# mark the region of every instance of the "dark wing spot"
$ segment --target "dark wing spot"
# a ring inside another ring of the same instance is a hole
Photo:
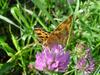
[[[45,37],[42,36],[39,36],[41,39]]]
[[[45,37],[48,38],[48,36]]]
[[[39,35],[41,35],[41,33],[36,33]]]

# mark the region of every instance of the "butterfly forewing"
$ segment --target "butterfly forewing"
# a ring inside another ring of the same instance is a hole
[[[49,33],[45,32],[43,29],[39,28],[35,28],[35,30],[34,30],[37,35],[38,35],[38,39],[40,43],[42,43],[48,39],[49,35]]]

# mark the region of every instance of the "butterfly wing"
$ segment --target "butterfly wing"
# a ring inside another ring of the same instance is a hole
[[[43,29],[39,28],[35,28],[35,30],[34,30],[38,37],[39,42],[42,43],[48,39],[49,35],[49,33],[45,32]]]
[[[58,44],[65,45],[68,38],[70,27],[72,20],[72,16],[71,16],[67,19],[69,20],[66,20],[58,25],[58,27],[52,32],[50,34],[44,31],[42,30],[44,29],[39,28],[35,28],[35,30],[34,30],[36,34],[37,34],[39,38],[37,39],[44,45],[50,47],[54,45],[54,44]]]
[[[45,43],[45,45],[46,45],[50,47],[54,45],[55,44],[60,44],[64,46],[65,46],[66,42],[68,38],[70,27],[72,20],[72,16],[71,16],[67,19],[69,20],[66,20],[58,25],[58,27],[52,32],[50,34],[48,38]]]

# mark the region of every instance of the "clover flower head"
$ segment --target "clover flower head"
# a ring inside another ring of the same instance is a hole
[[[65,52],[62,46],[60,45],[55,45],[51,48],[47,47],[44,46],[42,52],[41,53],[37,53],[36,56],[35,68],[41,71],[46,70],[60,72],[64,72],[66,70],[70,60],[70,57],[69,52]]]
[[[86,52],[85,56],[80,58],[77,63],[76,66],[77,69],[87,74],[91,73],[94,69],[95,63],[94,65],[94,61],[91,55],[90,50],[91,49],[87,49]]]

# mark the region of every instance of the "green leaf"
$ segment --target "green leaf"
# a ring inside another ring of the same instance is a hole
[[[29,13],[29,14],[34,16],[43,28],[47,31],[49,31],[49,30],[45,25],[38,17],[35,13],[35,12],[24,8],[25,11]]]
[[[28,29],[29,27],[29,25],[26,19],[22,13],[20,8],[16,7],[12,7],[14,8],[11,8],[11,12],[14,17],[20,24],[27,27]],[[24,25],[23,24],[24,22]]]
[[[6,41],[6,36],[2,36],[1,34],[0,38],[0,42],[1,40],[2,42]]]
[[[19,50],[20,52],[20,47],[16,38],[14,38],[16,37],[12,35],[14,34],[11,34],[13,43],[14,45],[18,52]]]
[[[0,46],[7,54],[7,55],[11,57],[12,56],[16,53],[15,52],[5,41],[5,37],[1,36],[0,39]]]
[[[41,10],[42,10],[43,13],[51,20],[53,24],[57,24],[56,23],[53,19],[53,18],[49,13],[47,10],[47,5],[45,0],[32,0],[33,3]]]
[[[8,63],[2,64],[0,66],[0,75],[5,75],[9,70],[10,72],[10,70],[14,65],[15,63],[14,62],[10,63],[12,62]]]
[[[4,51],[8,54],[7,55],[11,57],[15,54],[15,52],[7,43],[0,41],[1,48],[5,50]]]
[[[93,74],[94,75],[100,75],[100,65],[99,65]]]
[[[21,28],[8,18],[4,16],[0,15],[0,19],[1,19],[9,23],[22,30]]]

